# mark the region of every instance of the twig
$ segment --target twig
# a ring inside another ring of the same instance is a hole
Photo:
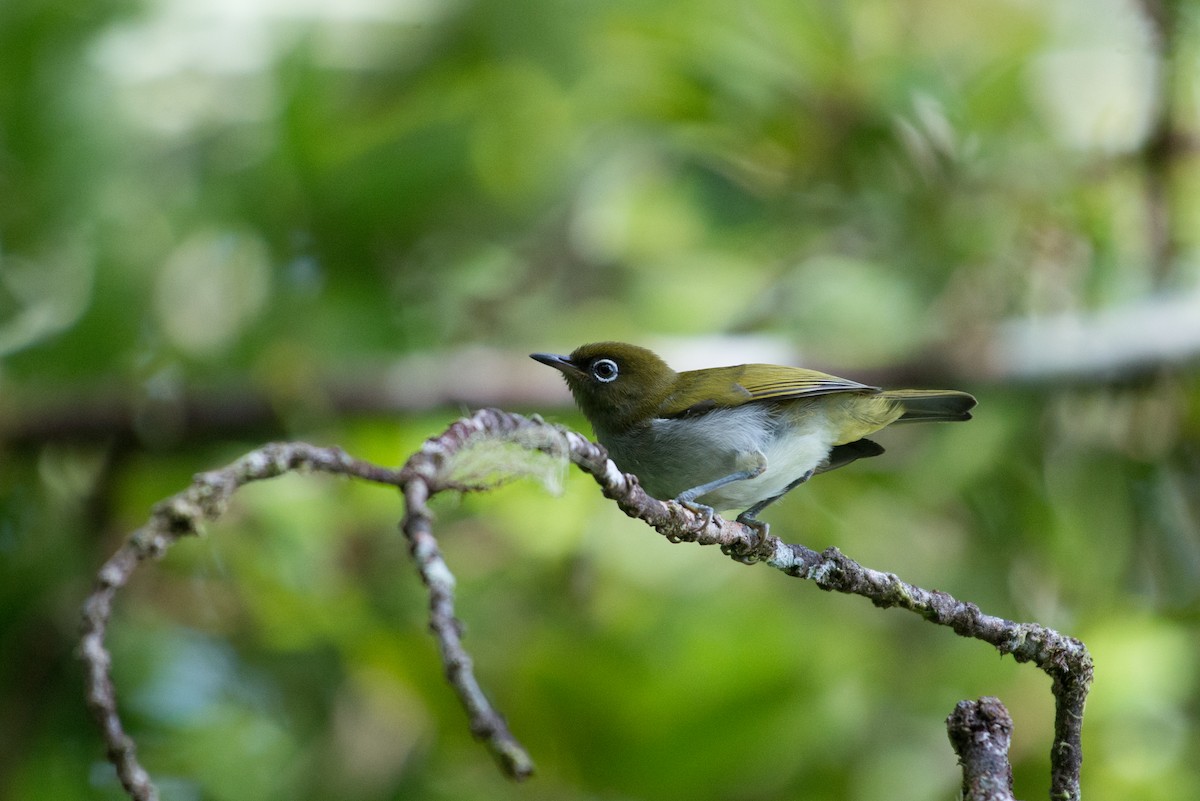
[[[860,595],[882,608],[894,606],[913,611],[933,623],[949,627],[961,636],[982,640],[994,646],[1002,654],[1010,654],[1019,662],[1032,662],[1053,678],[1052,690],[1056,703],[1055,735],[1051,752],[1051,797],[1057,801],[1078,801],[1080,794],[1079,778],[1082,761],[1081,738],[1084,706],[1093,676],[1093,665],[1090,655],[1082,642],[1035,623],[1018,623],[983,613],[975,604],[961,601],[942,591],[921,589],[902,581],[894,575],[865,568],[832,548],[819,554],[803,546],[779,543],[767,562],[791,575],[812,580],[823,589]]]
[[[525,779],[534,773],[534,764],[526,751],[510,732],[504,719],[487,699],[473,673],[473,662],[461,642],[461,624],[455,616],[453,602],[454,578],[444,561],[432,532],[432,516],[425,503],[430,494],[428,485],[421,481],[412,481],[405,488],[407,511],[402,527],[410,543],[410,549],[421,576],[430,593],[430,627],[438,642],[447,680],[455,690],[468,716],[470,732],[478,739],[482,740],[497,760],[505,774],[516,780]]]
[[[864,596],[878,606],[906,608],[963,636],[982,640],[1022,662],[1032,661],[1052,677],[1056,708],[1055,740],[1051,755],[1053,798],[1057,801],[1079,800],[1080,740],[1084,703],[1092,678],[1092,662],[1083,643],[1036,624],[1018,623],[983,614],[975,605],[903,582],[894,575],[865,568],[832,548],[819,553],[800,544],[787,544],[774,537],[761,538],[753,529],[715,517],[707,523],[675,502],[663,502],[646,494],[633,475],[620,472],[601,446],[570,430],[503,411],[486,409],[458,421],[429,441],[398,472],[353,459],[340,450],[295,443],[267,445],[225,468],[197,476],[189,488],[156,506],[147,525],[135,533],[98,572],[95,589],[84,604],[81,657],[85,665],[88,704],[102,731],[108,753],[128,794],[138,801],[157,799],[156,790],[136,758],[136,748],[120,722],[104,637],[116,591],[125,585],[141,560],[160,557],[178,538],[199,533],[203,522],[220,515],[239,486],[302,468],[351,476],[401,488],[407,505],[402,526],[420,575],[430,593],[430,626],[438,642],[446,674],[468,715],[471,731],[486,744],[508,776],[521,780],[533,771],[532,761],[485,696],[473,674],[472,661],[461,643],[461,625],[454,613],[454,579],[435,541],[427,501],[441,491],[486,488],[487,483],[465,484],[455,478],[456,458],[474,445],[497,440],[560,456],[587,472],[627,515],[644,521],[671,541],[715,545],[742,562],[763,561],[791,576],[810,579],[823,589]]]
[[[962,797],[964,801],[1014,801],[1012,791],[1012,771],[1008,756],[1013,726],[1010,715],[998,698],[985,697],[975,701],[961,701],[947,720],[949,738],[963,768]]]

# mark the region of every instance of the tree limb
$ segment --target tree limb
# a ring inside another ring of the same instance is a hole
[[[407,511],[401,526],[420,575],[430,594],[431,628],[439,645],[446,676],[467,712],[471,731],[489,748],[506,774],[519,780],[533,772],[532,761],[480,689],[461,639],[461,625],[454,614],[454,579],[439,550],[427,501],[439,492],[485,489],[497,482],[459,477],[460,457],[475,447],[497,441],[566,459],[593,477],[603,492],[629,516],[642,520],[671,541],[715,545],[740,562],[762,561],[788,575],[811,580],[821,589],[863,596],[879,607],[901,607],[965,636],[981,640],[1022,662],[1032,662],[1052,677],[1056,709],[1055,737],[1051,753],[1051,796],[1056,801],[1079,800],[1080,738],[1085,700],[1092,678],[1092,661],[1083,643],[1035,623],[1017,623],[983,613],[978,607],[940,591],[918,588],[890,574],[863,567],[834,548],[820,552],[770,536],[762,539],[754,529],[714,516],[708,523],[678,503],[656,500],[641,488],[635,476],[620,472],[603,448],[575,432],[531,418],[487,408],[452,424],[444,433],[428,440],[398,472],[353,459],[340,450],[295,443],[268,445],[219,470],[198,475],[189,488],[156,506],[150,519],[100,568],[94,590],[84,604],[81,657],[85,665],[88,704],[101,729],[110,757],[130,798],[147,801],[158,796],[120,722],[104,637],[116,591],[125,585],[141,560],[160,557],[179,538],[198,533],[204,521],[219,517],[240,485],[297,470],[320,470],[395,486],[403,490]]]

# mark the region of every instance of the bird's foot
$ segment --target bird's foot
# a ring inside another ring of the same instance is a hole
[[[701,531],[711,523],[715,514],[713,507],[698,502],[695,500],[733,482],[750,479],[760,475],[766,468],[766,459],[761,453],[755,452],[755,463],[751,468],[735,472],[698,486],[685,490],[675,497],[675,501],[702,518],[702,522],[692,529],[697,532]]]
[[[693,531],[698,533],[706,528],[712,523],[715,512],[713,507],[690,500],[684,499],[676,499],[680,505],[697,515],[699,521],[692,528]]]
[[[753,564],[771,555],[767,544],[769,532],[769,525],[758,519],[748,510],[737,517],[736,521],[754,530],[757,535],[753,543],[724,546],[722,548],[723,553],[744,564]]]

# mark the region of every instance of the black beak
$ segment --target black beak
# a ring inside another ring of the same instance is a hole
[[[582,374],[582,371],[568,357],[556,354],[540,353],[534,353],[529,356],[535,360],[559,370],[565,374]]]

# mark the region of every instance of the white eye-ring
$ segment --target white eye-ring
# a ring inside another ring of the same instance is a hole
[[[594,377],[599,381],[605,383],[611,382],[617,378],[619,371],[618,366],[613,360],[605,358],[596,361],[592,366],[591,370]]]

